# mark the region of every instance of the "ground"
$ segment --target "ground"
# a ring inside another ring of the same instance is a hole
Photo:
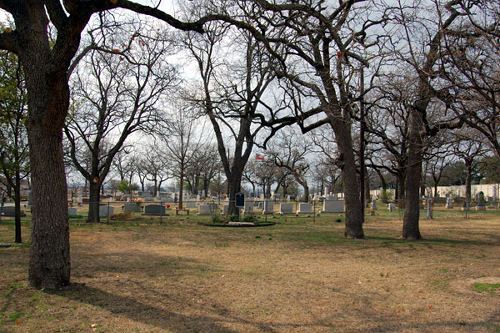
[[[280,223],[271,227],[249,228],[222,228],[201,226],[196,216],[169,217],[162,220],[148,218],[137,221],[113,221],[109,224],[88,225],[75,219],[71,224],[72,286],[62,291],[52,292],[33,290],[26,285],[29,245],[0,248],[0,332],[335,332],[500,332],[500,291],[495,287],[500,281],[500,212],[490,211],[472,214],[468,220],[459,212],[437,211],[434,221],[421,220],[421,231],[426,240],[409,243],[400,239],[401,225],[400,214],[380,212],[365,223],[366,240],[347,240],[343,238],[343,224],[335,222],[338,216],[268,218]],[[0,242],[12,241],[13,223],[2,221],[0,225]],[[25,238],[29,240],[28,222],[24,222]]]

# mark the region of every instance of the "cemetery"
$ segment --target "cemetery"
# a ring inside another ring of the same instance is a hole
[[[312,0],[158,0],[0,0],[0,319],[0,333],[78,332],[257,333],[384,333],[500,333],[500,103],[499,1],[445,0],[393,1],[362,0],[336,1]]]
[[[403,331],[402,320],[409,326],[429,326],[450,329],[456,332],[490,332],[496,322],[494,318],[498,304],[498,291],[478,291],[481,286],[499,286],[498,261],[500,225],[500,211],[491,209],[484,211],[471,210],[469,218],[465,219],[459,207],[435,206],[433,221],[426,220],[423,208],[421,226],[427,239],[416,243],[404,243],[397,236],[401,221],[399,212],[378,209],[375,216],[367,216],[365,227],[368,238],[362,242],[351,242],[343,237],[343,224],[333,220],[344,218],[343,213],[324,213],[322,205],[317,205],[319,217],[292,214],[255,215],[258,219],[271,221],[274,225],[263,228],[209,228],[199,222],[211,224],[210,215],[165,216],[161,222],[159,216],[147,216],[135,211],[134,220],[115,220],[97,225],[84,222],[84,208],[78,208],[80,218],[70,219],[73,260],[72,287],[49,293],[30,288],[25,279],[28,248],[14,246],[0,250],[0,282],[2,327],[9,332],[33,332],[76,329],[80,331],[197,332],[295,332],[306,326],[310,332],[323,332],[333,327],[342,332],[356,323],[362,331],[378,330]],[[0,223],[0,243],[8,242],[13,231],[12,219],[1,218]],[[23,223],[25,239],[29,239],[29,210]],[[418,291],[418,295],[411,303],[407,302],[408,293]],[[355,308],[347,315],[337,316],[346,306]],[[50,321],[46,319],[48,312],[55,314]]]

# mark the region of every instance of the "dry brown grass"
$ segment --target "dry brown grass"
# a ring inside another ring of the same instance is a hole
[[[500,293],[478,293],[473,291],[472,284],[478,278],[500,281],[500,215],[480,215],[468,220],[441,217],[431,222],[423,221],[421,229],[427,240],[419,242],[404,242],[398,238],[402,222],[394,218],[374,217],[364,226],[368,240],[354,241],[342,239],[343,226],[323,217],[313,224],[310,219],[291,219],[286,223],[264,228],[212,228],[200,226],[191,221],[136,225],[117,223],[109,225],[73,225],[71,229],[72,257],[72,286],[64,291],[46,292],[30,289],[25,282],[29,248],[17,247],[0,250],[0,331],[15,332],[366,332],[500,332]],[[13,227],[0,224],[0,242],[9,239]]]

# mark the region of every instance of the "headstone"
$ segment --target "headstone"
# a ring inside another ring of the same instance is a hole
[[[153,204],[149,204],[151,205],[146,205],[144,208],[144,215],[159,216],[165,216],[165,208],[163,205]]]
[[[248,214],[253,214],[254,208],[254,201],[252,200],[245,200],[243,212],[243,214],[250,215]]]
[[[197,208],[197,202],[195,201],[189,200],[191,201],[186,201],[184,207],[185,205],[185,208],[189,209],[193,209]]]
[[[213,215],[213,214],[217,213],[217,211],[218,205],[215,203],[201,203],[198,208],[199,210],[198,215]]]
[[[298,210],[297,209],[297,214],[309,214],[313,213],[313,205],[309,203],[299,203]]]
[[[394,203],[388,203],[387,207],[390,213],[391,212],[395,210],[395,206]]]
[[[453,199],[449,196],[447,197],[446,198],[446,208],[448,209],[452,209],[453,207]]]
[[[486,208],[486,203],[484,194],[481,190],[481,192],[479,192],[476,198],[477,205],[476,206],[476,210],[485,210]]]
[[[272,200],[264,200],[263,205],[263,214],[273,214],[274,210],[274,204]]]
[[[129,213],[140,212],[141,210],[139,204],[134,202],[126,202],[123,207],[124,213]]]
[[[377,208],[377,204],[375,199],[374,198],[371,202],[371,208],[372,210],[376,210]]]
[[[105,217],[112,216],[114,212],[114,208],[110,206],[106,205],[102,205],[100,206],[99,207],[99,217]]]
[[[287,202],[285,203],[281,202],[283,203],[280,203],[280,211],[279,211],[281,215],[288,214],[293,214],[294,203]]]
[[[327,199],[323,201],[323,205],[322,212],[327,213],[341,213],[345,211],[344,202],[344,200],[331,199]]]
[[[72,207],[69,207],[68,210],[68,216],[71,217],[76,217],[77,215],[77,209]]]
[[[235,202],[236,200],[235,206],[241,208],[245,207],[244,206],[245,199],[244,194],[240,192],[235,195]]]
[[[15,217],[15,207],[13,206],[2,206],[4,207],[0,208],[0,212],[1,216],[10,217]],[[25,212],[22,209],[20,212],[22,217],[26,216]]]
[[[433,199],[431,198],[427,198],[426,203],[426,218],[429,219],[433,219]]]

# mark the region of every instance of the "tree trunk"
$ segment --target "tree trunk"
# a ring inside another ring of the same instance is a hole
[[[20,192],[21,184],[21,179],[19,169],[19,164],[17,161],[16,165],[15,180],[15,186],[14,190],[15,196],[14,201],[15,199],[15,243],[22,243],[21,226],[21,190]]]
[[[309,202],[310,193],[309,188],[307,182],[304,181],[301,185],[303,186],[304,192],[304,200],[302,201],[306,202]]]
[[[342,175],[344,190],[344,195],[346,215],[345,220],[345,237],[359,239],[364,238],[363,225],[364,219],[362,205],[360,198],[360,190],[355,161],[350,127],[342,122],[341,124],[335,124],[334,129],[336,140],[340,154],[343,156]]]
[[[181,171],[179,179],[179,198],[178,205],[179,209],[183,209],[183,195],[184,179],[184,175],[183,168],[181,165]]]
[[[467,208],[469,208],[471,207],[472,199],[472,193],[471,189],[472,183],[472,171],[473,173],[472,163],[468,161],[466,161],[466,168],[467,170],[465,187],[466,185],[466,200]]]
[[[365,175],[366,175],[364,184],[365,196],[365,201],[364,205],[368,208],[371,201],[370,186],[370,178],[367,171],[366,166],[365,167]]]
[[[95,183],[93,179],[90,181],[89,198],[89,208],[87,222],[90,223],[99,223],[100,221],[99,211],[100,207],[100,186],[99,182]]]
[[[210,183],[208,177],[204,177],[203,180],[204,196],[205,198],[208,197],[209,187]]]
[[[242,169],[240,172],[238,168],[233,168],[231,176],[227,179],[228,183],[228,195],[229,199],[228,214],[230,216],[237,216],[239,220],[240,209],[236,205],[236,194],[241,192]]]
[[[70,280],[70,258],[69,229],[67,205],[67,188],[63,158],[62,131],[62,123],[58,131],[48,129],[40,122],[33,121],[28,125],[33,196],[32,201],[32,241],[30,255],[29,280],[33,287],[38,288],[56,289],[69,284]]]
[[[415,107],[411,112],[409,120],[409,134],[408,155],[405,186],[405,211],[404,215],[402,236],[404,239],[415,240],[422,239],[419,228],[420,200],[420,183],[422,176],[422,168],[423,146],[421,128],[421,116],[418,110]]]

